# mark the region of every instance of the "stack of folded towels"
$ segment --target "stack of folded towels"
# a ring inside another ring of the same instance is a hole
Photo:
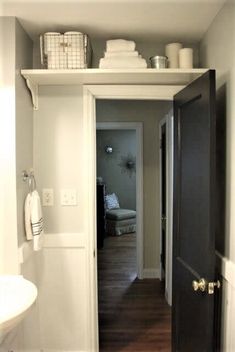
[[[106,43],[106,50],[104,58],[101,58],[99,64],[99,68],[105,69],[126,68],[146,68],[147,66],[146,60],[142,58],[140,54],[135,49],[136,45],[134,41],[129,41],[121,39],[114,40],[108,40]]]

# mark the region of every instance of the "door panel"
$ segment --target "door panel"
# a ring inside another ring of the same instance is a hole
[[[208,352],[213,351],[213,325],[214,295],[209,295],[208,292],[192,291],[192,281],[204,277],[208,282],[215,280],[215,217],[214,213],[215,199],[215,78],[215,72],[210,70],[179,93],[174,98],[174,184],[173,249],[173,351],[188,352]]]
[[[166,179],[167,175],[166,168],[166,122],[161,128],[161,181],[161,228],[162,232],[161,234],[162,238],[161,243],[161,259],[162,269],[163,269],[161,277],[162,279],[165,277],[166,273],[166,220],[166,214],[167,216],[166,205],[167,202],[166,197],[166,184],[167,180]]]

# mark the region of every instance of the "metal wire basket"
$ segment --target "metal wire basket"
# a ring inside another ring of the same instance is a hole
[[[91,63],[92,51],[89,39],[87,35],[79,32],[67,32],[62,34],[55,32],[49,32],[40,36],[40,41],[41,63],[44,68],[53,69],[82,69],[91,67]]]

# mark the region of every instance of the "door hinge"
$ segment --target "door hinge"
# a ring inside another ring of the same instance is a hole
[[[95,259],[96,255],[96,250],[94,248],[93,252],[93,256]]]
[[[160,146],[159,146],[161,150],[162,148],[162,139],[160,139]]]

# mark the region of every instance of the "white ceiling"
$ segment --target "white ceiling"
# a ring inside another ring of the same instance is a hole
[[[94,38],[121,38],[149,41],[163,42],[180,40],[184,42],[198,42],[207,30],[210,24],[226,0],[115,0],[66,0],[62,1],[58,0],[0,0],[4,16],[17,16],[25,29],[34,40],[40,34],[47,31],[55,31],[76,30],[84,32]]]

